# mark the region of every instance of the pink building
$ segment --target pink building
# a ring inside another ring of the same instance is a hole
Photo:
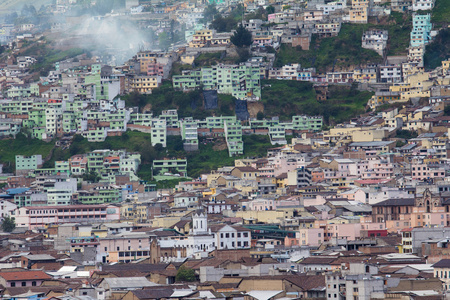
[[[379,223],[375,222],[371,222],[372,220],[372,218],[371,217],[367,217],[366,219],[361,218],[361,230],[382,230],[386,228],[386,226],[384,222]]]
[[[147,75],[150,76],[160,76],[164,77],[164,65],[160,63],[154,62],[155,63],[150,63],[148,64]]]
[[[100,244],[97,253],[97,261],[100,261],[104,263],[121,262],[129,261],[138,259],[142,257],[146,257],[150,256],[151,237],[145,233],[123,233],[125,234],[113,235],[100,239]]]
[[[324,229],[322,228],[304,228],[306,229],[299,229],[298,233],[297,231],[296,233],[296,237],[298,241],[298,245],[305,246],[305,245],[312,246],[320,246],[324,240],[325,239],[324,234]]]
[[[394,169],[393,164],[388,162],[384,160],[377,159],[375,160],[370,160],[368,161],[368,165],[366,170],[362,172],[362,178],[365,179],[382,179],[389,178],[393,177],[394,173]]]
[[[251,210],[260,211],[264,211],[275,210],[275,200],[271,199],[256,199],[249,202],[249,209]]]
[[[445,176],[445,171],[444,167],[441,166],[436,164],[431,165],[433,164],[416,163],[411,165],[411,174],[412,178],[418,180],[422,180],[436,178],[444,178]]]
[[[42,228],[50,224],[73,223],[71,222],[84,223],[94,223],[115,221],[120,219],[120,210],[118,206],[112,205],[102,204],[100,205],[78,205],[56,206],[38,206],[22,207],[16,210],[15,220],[17,227],[25,227],[29,229]]]
[[[268,160],[268,164],[257,169],[260,171],[260,176],[276,177],[284,173],[288,173],[289,172],[305,166],[305,158],[297,154],[283,153],[279,153],[274,157],[270,157]],[[256,167],[255,163],[252,167]]]
[[[353,189],[351,190],[345,191],[339,194],[341,196],[339,197],[345,198],[352,201],[356,201],[362,203],[367,203],[368,201],[368,193],[361,189]]]
[[[326,239],[328,240],[333,237],[344,238],[348,240],[355,240],[360,237],[361,237],[361,224],[359,223],[349,223],[347,224],[328,224],[326,227],[325,231],[326,235]]]

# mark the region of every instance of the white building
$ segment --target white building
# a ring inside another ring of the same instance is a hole
[[[430,10],[434,8],[435,1],[433,0],[413,0],[412,10],[415,11],[426,10]]]
[[[380,72],[380,82],[385,83],[398,83],[402,82],[403,79],[402,74],[402,66],[400,65],[388,65],[384,66],[380,66],[379,68]]]
[[[245,249],[250,248],[251,242],[251,234],[250,230],[239,226],[219,225],[214,225],[208,228],[208,221],[207,214],[201,213],[199,214],[195,214],[192,218],[192,229],[187,237],[185,236],[179,236],[159,241],[161,248],[186,248],[186,257],[192,257],[199,258],[208,256],[208,253],[216,249]],[[182,257],[164,257],[162,261],[173,261]],[[180,255],[181,251],[179,251],[177,255]]]
[[[215,226],[211,226],[211,230],[213,233],[216,241],[217,249],[221,250],[226,249],[243,249],[250,248],[251,242],[251,233],[249,229],[243,227],[235,226],[231,226],[222,224]]]
[[[362,48],[369,49],[376,51],[379,55],[383,56],[385,50],[387,45],[388,37],[388,31],[386,30],[370,30],[365,32],[364,31],[362,38]]]
[[[160,144],[164,147],[166,147],[166,136],[167,132],[166,125],[166,121],[164,120],[158,119],[154,119],[152,120],[151,133],[151,140],[152,146],[155,146],[156,144]]]
[[[347,7],[346,2],[347,1],[337,0],[339,1],[330,2],[326,4],[317,4],[316,7],[318,10],[322,10],[324,15],[328,15],[336,11],[345,9]]]
[[[14,212],[17,208],[17,205],[13,203],[6,200],[0,200],[0,219],[2,220],[6,217],[10,216],[14,216]]]

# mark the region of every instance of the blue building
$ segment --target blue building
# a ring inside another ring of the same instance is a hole
[[[430,39],[430,33],[432,29],[431,16],[430,14],[420,15],[416,13],[413,17],[413,28],[410,34],[410,46],[415,47],[424,46],[429,43]]]

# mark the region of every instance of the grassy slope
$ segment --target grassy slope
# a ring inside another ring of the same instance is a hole
[[[125,149],[130,152],[141,152],[142,164],[138,174],[142,179],[151,180],[151,164],[154,159],[161,159],[165,157],[188,158],[188,175],[192,177],[197,177],[203,172],[207,172],[222,166],[229,165],[234,165],[234,161],[237,157],[228,157],[228,150],[214,150],[214,144],[201,142],[199,151],[186,153],[183,149],[181,136],[168,136],[167,149],[159,149],[152,146],[150,140],[150,135],[145,133],[137,132],[127,132],[127,134],[121,137],[108,137],[105,142],[97,143],[92,143],[78,136],[69,149],[65,150],[55,147],[53,142],[48,143],[35,139],[28,139],[22,135],[18,135],[17,139],[13,140],[0,140],[0,162],[4,164],[8,171],[14,171],[14,167],[15,155],[28,155],[40,154],[45,158],[53,151],[53,155],[49,161],[45,162],[44,167],[49,168],[54,167],[54,162],[60,160],[67,160],[73,155],[86,153],[90,151],[101,149],[107,149],[116,150]],[[268,136],[244,136],[244,155],[240,157],[261,157],[266,155],[267,149],[273,147],[270,143]]]
[[[433,69],[441,65],[442,60],[448,59],[450,56],[450,28],[447,27],[450,25],[450,0],[436,0],[435,7],[432,12],[431,20],[433,24],[434,29],[440,29],[439,34],[435,38],[431,44],[426,47],[426,51],[424,56],[424,60],[425,68],[429,69]]]
[[[450,58],[450,28],[440,30],[439,34],[435,38],[432,43],[426,46],[426,51],[424,57],[424,63],[426,69],[433,69],[441,65],[442,61]]]
[[[0,140],[0,162],[5,165],[4,172],[10,172],[14,171],[15,157],[17,155],[21,155],[28,156],[40,154],[44,158],[49,155],[54,147],[54,143],[48,143],[35,139],[29,139],[21,134],[18,134],[16,139],[12,139]]]
[[[44,39],[26,46],[24,50],[21,51],[21,55],[25,56],[30,55],[37,57],[37,63],[32,66],[32,71],[39,72],[41,76],[47,76],[48,72],[54,68],[54,63],[69,58],[82,54],[85,51],[79,48],[74,48],[63,51],[57,50],[52,48],[49,42]]]
[[[309,50],[303,50],[291,47],[286,45],[282,45],[277,55],[275,66],[278,67],[290,63],[299,63],[305,68],[314,67],[320,72],[331,71],[334,65],[336,69],[346,69],[353,66],[365,65],[369,63],[378,63],[382,61],[382,57],[375,52],[361,47],[361,39],[363,32],[369,29],[387,29],[389,32],[388,50],[388,55],[395,55],[406,54],[406,49],[409,43],[409,35],[411,28],[411,17],[408,15],[402,16],[402,14],[393,12],[389,18],[384,21],[385,25],[363,24],[343,24],[340,32],[337,37],[325,38],[318,38],[313,36]]]
[[[15,11],[20,12],[24,5],[28,5],[33,4],[38,11],[41,6],[42,5],[47,5],[52,4],[53,1],[49,0],[37,0],[30,2],[32,1],[26,0],[0,0],[0,15],[4,14],[11,13],[11,11]]]
[[[234,114],[234,98],[228,95],[218,95],[218,109],[212,110],[207,110],[203,109],[203,99],[200,91],[183,92],[174,90],[170,81],[165,81],[162,86],[156,89],[150,95],[131,94],[124,97],[127,106],[137,106],[142,109],[147,105],[151,105],[151,109],[155,115],[159,115],[162,110],[171,109],[178,109],[178,114],[180,118],[192,116],[196,119],[203,119],[209,116],[216,115],[229,115]]]
[[[432,16],[431,20],[435,28],[444,28],[448,26],[445,26],[450,24],[450,0],[436,0],[435,5],[435,7],[432,12]]]
[[[312,83],[307,82],[293,81],[265,80],[263,83],[262,101],[264,104],[264,109],[266,116],[280,116],[280,119],[289,119],[294,115],[304,114],[309,115],[320,115],[324,116],[325,123],[330,124],[342,122],[365,112],[365,106],[373,93],[369,92],[361,92],[352,87],[352,88],[341,86],[329,86],[329,92],[330,98],[323,102],[316,101],[316,94]]]

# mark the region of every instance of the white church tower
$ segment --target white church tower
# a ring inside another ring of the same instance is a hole
[[[192,234],[195,235],[203,235],[208,234],[207,218],[207,214],[205,212],[204,214],[202,213],[199,214],[195,213],[192,218],[193,220],[193,227]]]

